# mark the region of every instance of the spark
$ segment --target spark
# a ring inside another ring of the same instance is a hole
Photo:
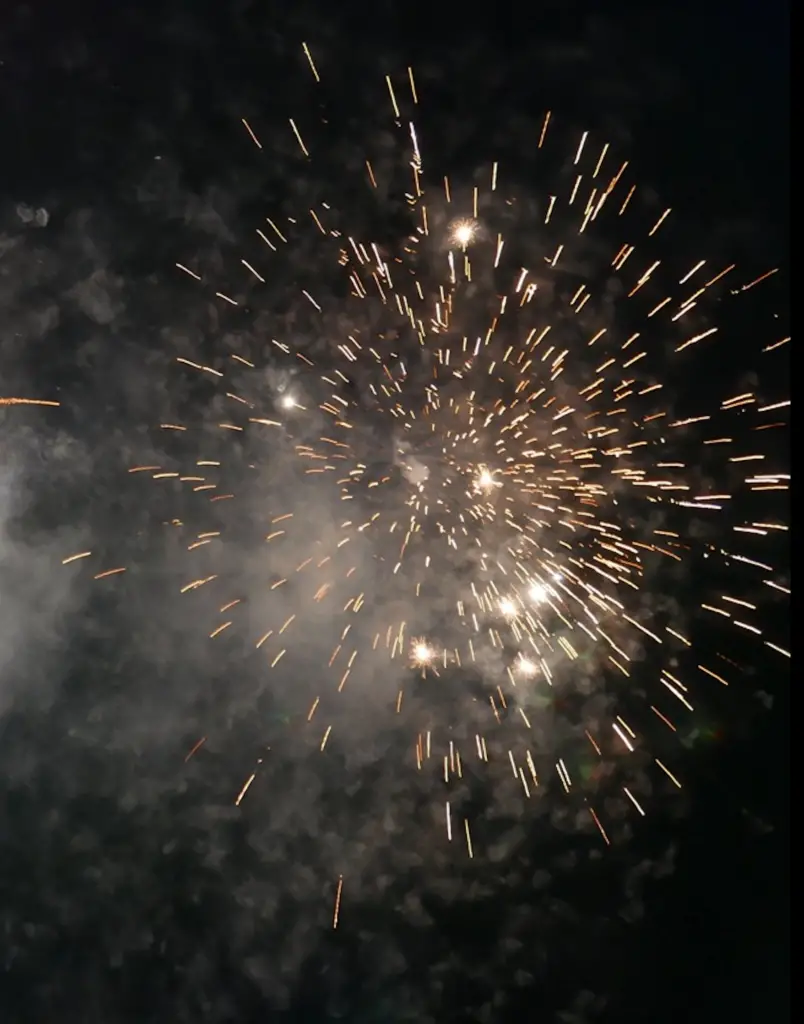
[[[24,405],[35,406],[58,407],[62,404],[58,401],[20,397],[4,397],[0,396],[0,406],[17,406]]]
[[[427,642],[420,640],[414,642],[411,651],[411,656],[415,666],[425,667],[433,663],[435,655],[435,651]]]
[[[333,929],[337,929],[339,921],[341,900],[343,885],[343,876],[341,875],[338,880],[336,892],[333,916]]]
[[[517,607],[514,601],[509,598],[503,598],[499,604],[499,610],[501,614],[507,618],[517,615]]]
[[[450,233],[451,243],[463,250],[466,250],[476,238],[478,231],[478,226],[476,221],[472,219],[464,219],[456,222],[452,225]]]

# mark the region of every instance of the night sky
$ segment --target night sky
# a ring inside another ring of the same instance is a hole
[[[174,541],[160,525],[174,514],[165,489],[144,488],[124,470],[156,456],[153,423],[196,414],[209,395],[166,371],[166,351],[210,357],[218,342],[256,330],[257,299],[244,320],[224,320],[173,266],[196,255],[218,270],[236,260],[264,202],[305,199],[305,168],[268,149],[257,163],[239,118],[271,131],[313,101],[300,59],[301,40],[309,41],[345,127],[328,142],[335,161],[357,152],[388,72],[414,65],[422,85],[421,123],[434,162],[457,174],[492,157],[514,170],[520,196],[536,181],[532,142],[544,110],[611,141],[684,224],[667,245],[754,269],[783,268],[746,317],[723,313],[733,339],[728,359],[704,357],[695,378],[673,381],[679,408],[703,402],[715,377],[748,383],[772,313],[787,317],[789,109],[789,29],[783,4],[639,5],[638,14],[608,14],[604,4],[468,5],[167,2],[163,4],[6,5],[0,27],[0,309],[0,394],[56,398],[61,407],[0,409],[0,1018],[15,1022],[404,1022],[782,1022],[789,1017],[788,663],[762,655],[730,692],[701,703],[699,729],[684,755],[685,785],[633,839],[600,858],[590,837],[505,821],[505,858],[451,870],[443,855],[420,847],[411,823],[426,815],[426,790],[386,776],[405,754],[405,739],[379,727],[366,747],[337,755],[321,778],[285,737],[298,727],[290,703],[250,686],[256,667],[235,640],[224,639],[212,657],[197,635],[197,605],[176,600]],[[231,800],[265,744],[289,756],[266,790],[236,809]],[[63,556],[91,548],[102,565],[133,567],[105,588],[60,566]],[[252,518],[244,513],[231,570],[249,585]],[[336,864],[347,864],[341,921],[331,928]],[[784,357],[762,386],[780,395],[789,387]],[[366,210],[363,228],[394,235],[395,221]],[[780,629],[787,605],[769,600],[757,616]],[[789,579],[789,550],[779,543],[765,554]],[[185,754],[202,734],[211,737],[202,755],[185,765]],[[678,601],[695,602],[695,578],[679,583]],[[281,305],[297,267],[272,284]],[[252,452],[241,450],[234,472],[242,474]],[[349,845],[353,821],[368,822]],[[790,458],[780,440],[777,466]]]

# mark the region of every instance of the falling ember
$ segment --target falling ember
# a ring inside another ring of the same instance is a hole
[[[185,763],[189,762],[192,758],[206,741],[206,737],[203,737],[197,741],[185,757]]]
[[[96,580],[100,580],[126,572],[126,567],[120,567],[112,569],[96,574],[93,578]]]
[[[590,814],[602,837],[606,845],[610,845],[610,840],[594,809],[589,807]]]
[[[341,899],[343,884],[343,876],[339,876],[336,893],[333,917],[333,930],[337,929],[339,920]]]

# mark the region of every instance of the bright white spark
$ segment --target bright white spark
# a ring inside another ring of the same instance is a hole
[[[415,642],[412,653],[415,663],[423,666],[428,664],[432,661],[434,654],[433,649],[424,641]]]
[[[477,223],[471,220],[461,220],[452,227],[451,237],[452,243],[463,249],[467,248],[471,244],[475,237],[477,232]]]
[[[480,470],[475,479],[475,486],[476,490],[486,493],[490,492],[493,488],[501,486],[501,483],[495,479],[493,473],[485,467]]]
[[[533,677],[537,671],[537,667],[535,663],[528,658],[520,656],[515,666],[517,673],[527,678]]]

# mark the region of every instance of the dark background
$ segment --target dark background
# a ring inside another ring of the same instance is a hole
[[[120,375],[131,370],[145,334],[156,336],[167,313],[160,293],[170,264],[188,249],[182,234],[195,229],[181,196],[212,189],[223,220],[244,174],[232,114],[281,118],[297,97],[267,84],[301,38],[319,46],[345,91],[369,68],[424,66],[445,77],[461,73],[474,87],[433,113],[434,120],[472,121],[476,135],[499,139],[500,109],[525,121],[547,107],[606,131],[636,156],[641,175],[714,246],[759,266],[788,263],[789,29],[785,4],[645,4],[620,13],[617,5],[466,6],[362,5],[201,4],[5,6],[0,27],[0,201],[3,231],[19,229],[17,203],[49,210],[51,239],[37,258],[53,262],[46,272],[30,266],[9,294],[17,332],[3,343],[0,392],[58,390],[67,407],[62,429],[82,442],[75,477],[88,490],[117,444],[135,445],[114,418]],[[716,742],[698,753],[687,813],[654,839],[677,846],[673,872],[644,891],[644,922],[617,934],[615,965],[585,940],[583,957],[559,956],[548,983],[525,985],[507,1009],[474,1017],[486,995],[466,980],[433,1019],[782,1022],[789,1016],[788,679],[769,661],[760,685],[775,698],[769,713],[752,717],[750,730],[726,719]],[[109,822],[110,808],[83,782],[108,769],[100,753],[73,752],[65,699],[89,714],[86,679],[119,668],[121,679],[137,677],[106,635],[71,651],[66,697],[19,701],[0,726],[5,774],[0,863],[0,1014],[6,1021],[184,1020],[189,1008],[171,1003],[171,970],[144,949],[125,979],[100,937],[125,927],[127,899],[136,907],[147,886],[155,920],[171,907],[187,943],[173,956],[190,964],[194,944],[217,966],[205,983],[226,993],[228,1010],[195,1009],[193,1020],[274,1020],[216,932],[214,894],[198,909],[177,876],[205,884],[191,858],[151,874],[140,866],[110,905],[96,905],[68,851],[80,823],[105,818],[104,841],[81,855],[99,871],[124,871],[137,820]],[[345,1021],[410,1019],[395,1005],[359,1006],[360,948],[335,948],[328,937],[307,963],[303,985],[294,990],[290,1019],[316,1022],[337,1011]],[[80,325],[65,318],[56,350],[25,314],[70,291],[70,273],[94,261],[121,282],[114,352],[85,347]],[[444,910],[434,952],[448,946],[470,980],[473,932],[493,927],[482,911],[466,919]],[[64,473],[75,447],[42,456],[35,415],[13,427],[16,460],[35,454]],[[41,536],[66,517],[52,492],[14,527]],[[598,1012],[576,999],[576,1018],[555,1016],[580,991],[609,992],[608,1006]],[[60,900],[80,908],[48,931],[47,914]],[[154,177],[154,155],[170,168],[166,178]],[[91,514],[76,498],[66,518]],[[416,985],[416,956],[409,952],[411,984]]]

